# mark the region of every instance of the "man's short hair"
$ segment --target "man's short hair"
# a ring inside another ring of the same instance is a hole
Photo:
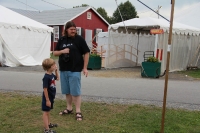
[[[51,66],[55,64],[55,61],[52,59],[50,58],[46,58],[48,59],[44,59],[42,63],[42,66],[45,71],[48,71],[51,67]]]

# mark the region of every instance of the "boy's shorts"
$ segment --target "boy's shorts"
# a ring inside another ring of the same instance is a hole
[[[49,110],[53,109],[54,99],[49,98],[51,99],[49,99],[51,103],[51,107],[46,106],[46,100],[44,96],[42,96],[42,111],[51,111]]]
[[[77,72],[65,71],[60,71],[60,75],[61,89],[62,94],[71,94],[73,96],[77,96],[81,95],[81,72]]]

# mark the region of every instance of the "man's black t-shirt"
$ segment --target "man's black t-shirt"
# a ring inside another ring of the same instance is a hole
[[[65,49],[65,48],[69,48],[70,50],[68,55],[61,54],[59,57],[59,70],[61,71],[65,71],[80,72],[82,71],[84,63],[83,60],[83,55],[88,52],[90,52],[90,51],[85,41],[81,36],[77,35],[74,37],[68,37],[64,36],[59,39],[55,49],[55,51],[59,51]],[[68,59],[66,59],[67,57],[65,56],[68,56]]]

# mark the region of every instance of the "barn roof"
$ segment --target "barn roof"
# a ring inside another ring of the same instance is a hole
[[[81,7],[77,8],[64,9],[54,10],[47,10],[39,12],[40,11],[34,11],[18,9],[10,8],[10,9],[14,11],[30,18],[37,21],[47,25],[63,25],[68,21],[70,21],[74,19],[82,14],[88,10],[93,10],[104,22],[109,25],[109,24],[94,8],[90,7]]]

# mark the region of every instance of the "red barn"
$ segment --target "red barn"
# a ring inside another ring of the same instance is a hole
[[[90,48],[91,46],[96,47],[96,41],[95,37],[98,32],[107,31],[108,31],[108,28],[109,24],[94,8],[90,7],[81,7],[77,8],[66,9],[54,10],[49,10],[40,12],[36,11],[23,10],[19,9],[10,9],[30,18],[54,28],[54,32],[52,35],[52,41],[51,50],[53,50],[56,44],[58,39],[62,36],[62,31],[63,33],[64,26],[68,21],[72,21],[76,24],[77,28],[77,33],[85,38],[86,41]]]

